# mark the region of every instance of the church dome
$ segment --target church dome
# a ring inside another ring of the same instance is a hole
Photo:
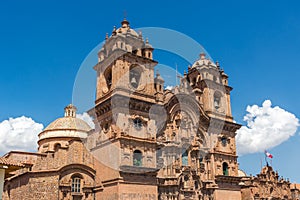
[[[76,118],[76,107],[71,104],[66,107],[65,108],[65,116],[57,119],[48,125],[39,135],[39,140],[43,140],[48,138],[69,137],[75,137],[84,138],[87,136],[87,132],[91,131],[91,127],[84,121],[78,118]]]

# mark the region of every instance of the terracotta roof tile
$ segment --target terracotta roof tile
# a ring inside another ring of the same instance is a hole
[[[15,161],[1,157],[0,158],[0,164],[3,165],[13,166],[24,167],[24,165]]]

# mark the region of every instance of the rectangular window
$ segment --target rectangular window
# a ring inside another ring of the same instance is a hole
[[[72,181],[72,192],[79,193],[80,191],[80,185],[81,179],[79,178],[73,178]]]

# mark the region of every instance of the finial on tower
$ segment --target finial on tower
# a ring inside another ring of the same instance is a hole
[[[200,59],[203,60],[206,58],[206,54],[203,52],[201,52],[200,55]]]
[[[217,68],[220,68],[220,65],[218,61],[216,61],[216,64]]]
[[[160,76],[160,73],[158,68],[156,71],[156,76]]]
[[[138,34],[140,39],[142,39],[143,38],[141,29]]]
[[[65,115],[63,116],[67,117],[71,117],[75,118],[76,116],[76,111],[77,109],[74,105],[70,104],[67,106],[66,106],[64,110],[65,110]]]
[[[160,76],[160,73],[158,69],[156,71],[156,75],[155,82],[159,82],[163,84],[164,83],[164,79]]]
[[[150,49],[151,50],[152,49],[153,50],[152,44],[151,46],[149,43],[148,37],[147,39],[146,37],[145,44],[145,49]]]
[[[121,23],[122,27],[122,28],[126,28],[129,27],[129,23],[126,19],[125,17]]]
[[[112,35],[116,35],[117,32],[115,31],[117,30],[115,25],[112,32]]]
[[[109,38],[108,33],[106,33],[105,40],[107,40]]]

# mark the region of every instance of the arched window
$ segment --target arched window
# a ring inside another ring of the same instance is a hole
[[[135,150],[133,153],[133,165],[136,166],[142,166],[142,152],[139,150]]]
[[[110,68],[106,70],[105,74],[105,78],[108,90],[109,88],[110,90],[112,83],[112,69]]]
[[[134,65],[130,67],[130,75],[129,73],[130,77],[129,78],[131,86],[135,88],[138,88],[140,80],[141,75],[140,70],[139,70],[137,65]]]
[[[216,83],[217,79],[216,76],[213,76],[213,79]]]
[[[229,175],[228,170],[228,165],[225,161],[222,166],[223,166],[223,175],[228,176]]]
[[[72,179],[72,184],[71,191],[75,193],[80,193],[81,191],[81,178],[78,176],[74,176]]]
[[[202,163],[203,161],[203,155],[201,153],[199,156],[199,162]]]
[[[198,181],[196,181],[194,182],[195,186],[195,189],[198,189],[199,187]]]
[[[219,92],[215,92],[214,95],[214,106],[217,110],[218,109],[221,107],[221,93]]]
[[[224,135],[221,139],[221,142],[224,147],[227,145],[227,139]]]
[[[187,166],[188,164],[188,153],[185,149],[182,154],[182,166]]]

